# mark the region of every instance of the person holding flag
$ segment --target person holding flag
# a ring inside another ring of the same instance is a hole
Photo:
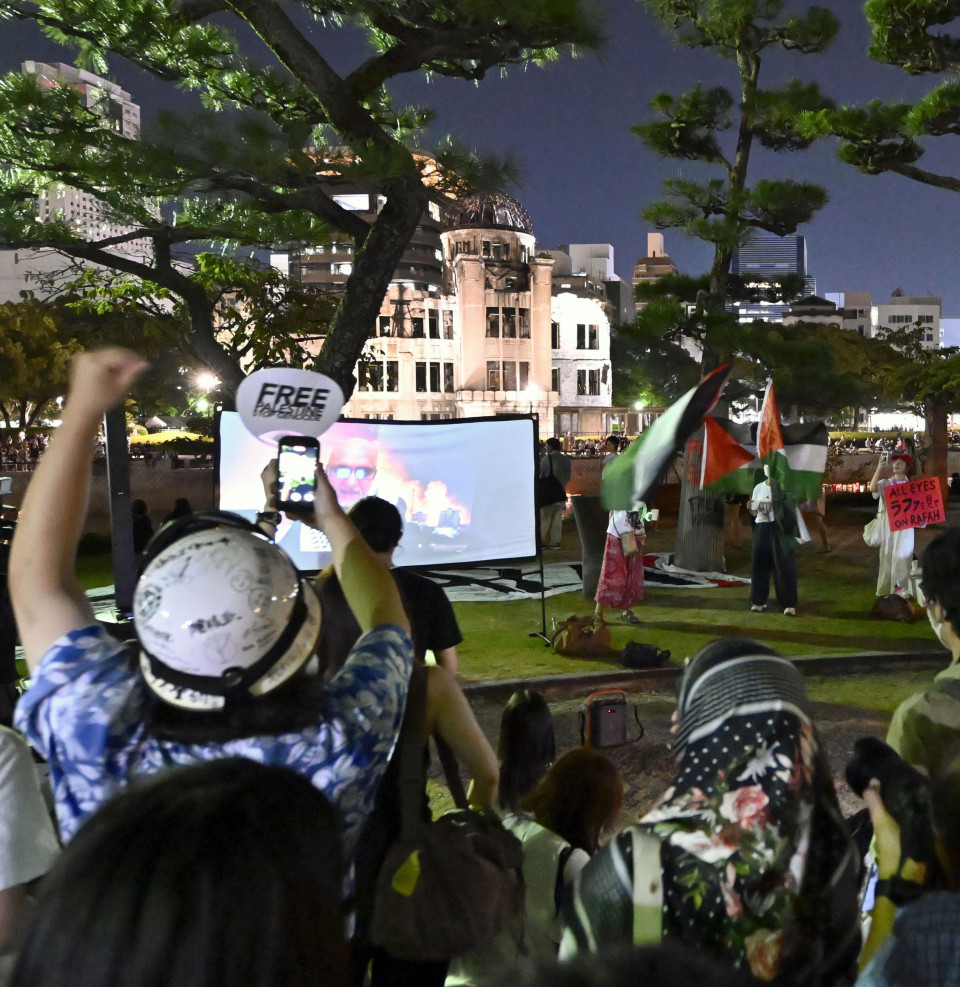
[[[789,479],[790,470],[780,425],[772,381],[767,382],[757,435],[757,456],[763,462],[764,480],[754,486],[747,507],[755,517],[752,552],[751,597],[751,611],[760,612],[766,610],[772,574],[777,601],[785,615],[797,615],[798,586],[795,550],[801,531],[797,500],[784,489],[783,481]]]

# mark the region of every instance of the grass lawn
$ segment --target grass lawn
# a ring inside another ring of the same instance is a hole
[[[897,650],[940,652],[940,647],[922,616],[911,624],[875,620],[868,615],[873,602],[874,553],[857,549],[816,555],[808,545],[799,552],[800,590],[799,616],[790,618],[772,609],[760,614],[750,612],[747,587],[688,589],[649,587],[644,602],[636,608],[644,626],[611,625],[613,646],[620,649],[628,640],[640,640],[671,651],[673,661],[680,663],[717,636],[751,636],[787,655],[815,655]],[[558,655],[531,634],[541,630],[540,600],[457,604],[453,605],[465,639],[458,649],[462,677],[467,681],[533,677],[584,671],[584,662]],[[869,705],[889,710],[915,688],[901,676],[869,676],[877,682]],[[548,634],[554,618],[593,612],[593,602],[577,592],[546,599]],[[112,582],[109,554],[79,558],[79,576],[86,589]],[[828,679],[812,691],[824,690],[830,701],[857,704],[864,677],[852,677],[848,680]],[[733,573],[749,573],[747,545],[727,551],[727,570]],[[579,555],[575,531],[565,531],[563,558],[574,559]],[[673,531],[652,534],[647,548],[672,547]],[[589,669],[614,670],[620,665],[592,660]]]

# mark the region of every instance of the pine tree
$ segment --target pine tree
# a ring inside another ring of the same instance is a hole
[[[736,66],[737,89],[699,84],[679,96],[660,92],[650,104],[661,118],[633,128],[646,145],[662,156],[695,162],[706,167],[706,179],[672,178],[665,181],[666,197],[648,207],[643,215],[660,229],[678,229],[714,245],[714,255],[708,282],[699,296],[691,324],[701,341],[704,372],[732,357],[736,351],[736,334],[723,314],[729,297],[730,268],[734,250],[753,228],[781,235],[792,233],[827,201],[826,191],[810,183],[762,178],[748,182],[752,155],[757,146],[774,151],[801,150],[812,142],[795,130],[798,113],[832,106],[814,84],[794,79],[778,89],[760,88],[761,61],[769,50],[777,49],[813,55],[827,50],[839,27],[836,18],[825,8],[811,7],[803,15],[785,13],[786,0],[641,0],[681,46],[710,49]],[[687,448],[676,549],[677,563],[690,569],[717,570],[723,567],[723,508],[720,499],[696,489],[688,478],[696,474]]]
[[[0,243],[43,244],[156,285],[180,298],[190,311],[186,347],[231,389],[243,378],[241,366],[216,340],[214,313],[218,296],[175,261],[184,245],[211,243],[221,249],[267,247],[290,242],[321,244],[335,231],[355,244],[353,268],[315,367],[353,392],[353,371],[397,265],[427,205],[464,184],[503,180],[495,162],[476,160],[441,140],[430,157],[416,153],[432,117],[427,109],[394,105],[387,83],[409,73],[474,80],[510,65],[546,64],[572,48],[598,45],[599,33],[576,0],[511,0],[493,5],[472,0],[299,0],[0,0],[0,16],[35,20],[51,38],[76,51],[79,64],[104,76],[108,57],[120,57],[172,86],[196,94],[199,110],[191,115],[158,114],[156,126],[133,141],[103,124],[103,114],[70,88],[41,86],[36,78],[10,74],[0,85]],[[94,193],[117,222],[134,228],[132,234],[91,242],[79,240],[63,223],[40,224],[33,212],[34,194],[53,182]],[[370,223],[336,202],[329,183],[338,176],[369,189],[383,204]],[[109,251],[127,239],[150,239],[154,257],[145,263]],[[333,67],[358,36],[367,43],[364,57],[344,72]]]

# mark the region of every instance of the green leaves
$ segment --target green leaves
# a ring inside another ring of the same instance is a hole
[[[716,135],[720,132],[728,130],[732,124],[733,99],[727,90],[719,86],[704,90],[699,83],[692,90],[676,98],[666,93],[658,93],[651,102],[650,107],[667,119],[630,128],[650,149],[663,156],[727,164]]]

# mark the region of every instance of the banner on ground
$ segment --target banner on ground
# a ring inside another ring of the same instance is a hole
[[[609,510],[631,510],[637,502],[646,502],[655,484],[685,442],[702,424],[706,416],[716,403],[731,372],[731,365],[725,364],[710,373],[666,410],[624,453],[614,459],[604,468],[602,476],[602,497],[604,506]]]
[[[882,488],[889,527],[892,532],[920,527],[945,521],[946,517],[939,477],[922,477],[902,483],[888,485]]]

